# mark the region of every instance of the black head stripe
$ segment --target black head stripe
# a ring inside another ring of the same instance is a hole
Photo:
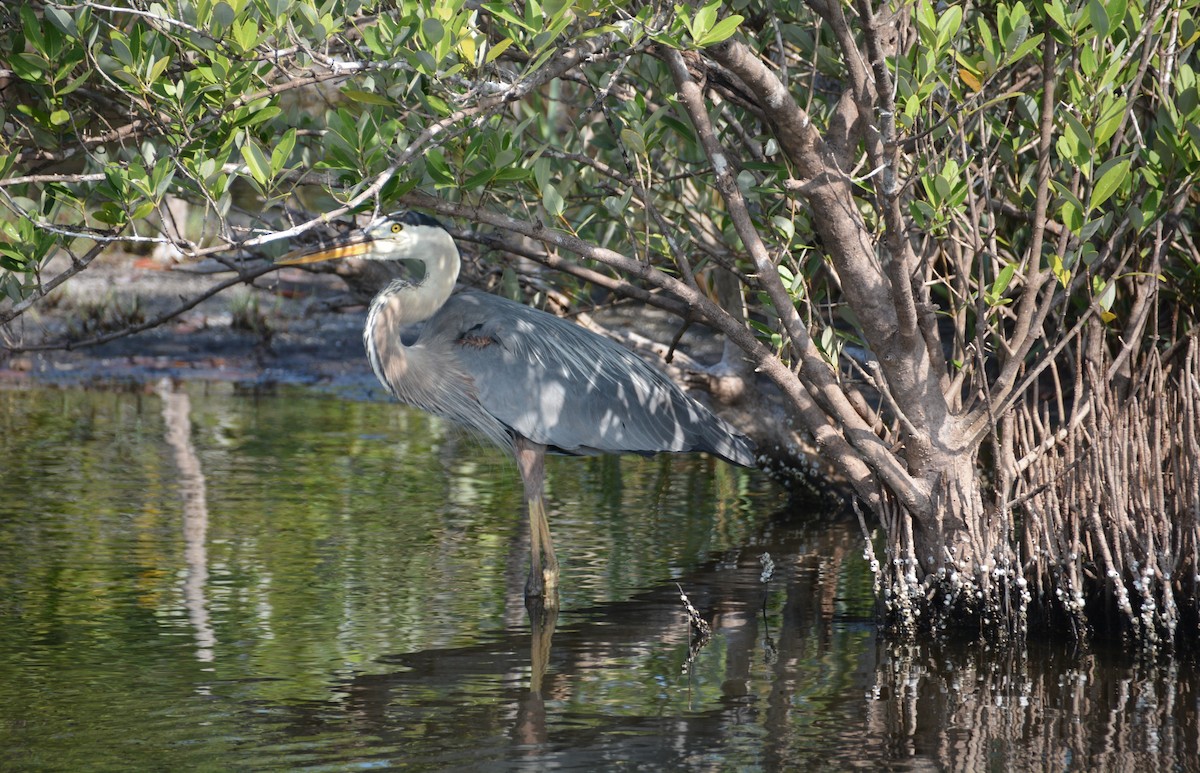
[[[418,225],[445,228],[445,226],[437,219],[423,213],[412,211],[405,211],[405,212],[393,214],[390,219],[409,225]]]

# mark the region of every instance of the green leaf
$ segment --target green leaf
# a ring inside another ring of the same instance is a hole
[[[464,190],[471,190],[485,186],[495,178],[495,169],[487,168],[473,174],[463,183]]]
[[[79,36],[74,20],[69,13],[51,4],[46,4],[41,8],[45,18],[51,22],[57,29],[65,35],[72,38],[78,38]]]
[[[835,365],[840,358],[843,347],[843,342],[837,335],[835,329],[831,326],[827,326],[822,331],[816,342],[818,348],[824,356],[826,360]]]
[[[695,42],[699,45],[699,39],[703,38],[712,28],[716,20],[716,15],[720,4],[719,0],[697,10],[690,23],[689,30]]]
[[[542,199],[544,207],[551,216],[556,218],[561,217],[565,209],[565,202],[561,194],[553,184],[548,184],[542,188]]]
[[[111,202],[104,202],[100,206],[93,214],[95,219],[110,226],[121,226],[125,224],[126,220],[126,213]]]
[[[631,152],[639,156],[645,155],[647,150],[644,140],[640,133],[630,128],[625,128],[620,131],[620,136],[622,141]]]
[[[389,107],[395,106],[395,102],[387,97],[371,92],[348,88],[342,88],[341,93],[353,101],[365,104]]]
[[[130,214],[130,220],[140,220],[149,216],[154,210],[154,203],[150,201],[143,201],[133,209],[133,210]]]
[[[1106,162],[1096,174],[1097,180],[1092,191],[1089,211],[1095,210],[1104,204],[1125,182],[1129,176],[1131,162],[1129,158],[1117,158]]]
[[[1044,35],[1039,33],[1021,43],[1014,49],[1009,52],[1005,58],[1005,62],[1015,62],[1019,61],[1041,45]]]
[[[150,194],[156,203],[160,201],[168,190],[174,177],[175,169],[173,159],[165,155],[156,162],[149,178],[151,189]]]
[[[235,40],[242,51],[247,52],[252,50],[258,45],[260,38],[260,31],[256,20],[252,19],[244,19],[243,21],[234,25],[233,31]]]
[[[212,27],[211,31],[219,37],[233,22],[235,18],[235,13],[232,7],[226,2],[222,1],[215,4],[212,10]]]
[[[46,62],[40,58],[30,53],[19,53],[10,60],[13,70],[19,78],[31,82],[37,82],[43,80],[47,66]]]
[[[695,40],[695,44],[699,47],[707,47],[724,41],[734,34],[744,19],[742,15],[732,15],[721,20],[699,39]]]
[[[910,204],[910,214],[917,225],[921,228],[930,228],[931,224],[935,221],[937,214],[936,210],[929,203],[919,200],[913,200]]]
[[[792,219],[778,215],[771,216],[772,223],[776,230],[781,234],[790,242],[795,237],[795,225]]]
[[[268,121],[276,117],[282,113],[282,109],[275,105],[267,105],[251,110],[242,124],[245,126],[254,126]]]
[[[20,8],[20,14],[23,26],[24,34],[28,42],[36,49],[41,50],[45,50],[45,41],[41,33],[41,23],[30,4],[23,4]]]
[[[510,167],[501,168],[494,171],[493,179],[498,182],[518,182],[528,180],[532,175],[531,171],[523,167],[510,166]]]
[[[609,214],[615,218],[620,219],[624,218],[628,211],[629,204],[632,198],[633,189],[629,187],[621,197],[611,196],[605,197],[604,202],[605,207]]]
[[[1071,32],[1072,28],[1066,17],[1066,14],[1062,4],[1062,0],[1054,0],[1043,4],[1044,11],[1064,32]]]
[[[1064,124],[1063,132],[1058,141],[1060,153],[1080,167],[1086,166],[1091,159],[1093,144],[1089,133],[1080,121],[1068,110],[1063,110],[1058,113],[1062,117]]]
[[[1072,232],[1078,235],[1084,224],[1084,208],[1077,198],[1068,188],[1056,181],[1052,181],[1057,193],[1061,197],[1060,210],[1060,219]]]
[[[937,20],[936,38],[937,48],[941,49],[948,45],[960,29],[963,16],[962,7],[958,5],[951,5]]]
[[[445,35],[445,30],[441,22],[433,18],[427,18],[422,21],[421,26],[421,30],[422,36],[427,45],[433,46],[442,41]]]
[[[782,336],[779,332],[773,330],[767,325],[755,319],[752,319],[747,322],[758,334],[758,338],[769,343],[770,347],[775,350],[781,349],[783,341]],[[770,309],[769,298],[766,298],[765,294],[760,294],[759,300],[765,308]],[[766,299],[765,303],[762,301]]]
[[[444,116],[448,115],[453,111],[449,104],[439,96],[433,94],[429,94],[425,96],[423,101],[435,112],[439,115]]]
[[[64,109],[59,109],[52,112],[49,117],[50,123],[56,126],[60,126],[68,123],[70,119],[70,115],[68,111]]]
[[[1030,19],[1024,4],[1018,0],[1008,10],[1008,14],[1003,14],[998,11],[997,17],[999,30],[1003,41],[1003,45],[1006,55],[1011,55],[1026,39],[1029,33]],[[1001,5],[1000,10],[1006,8]]]
[[[296,139],[296,128],[290,128],[283,136],[278,144],[272,149],[270,165],[272,177],[278,176],[283,169],[290,157],[295,145]]]
[[[530,32],[538,32],[535,28],[526,23],[525,20],[518,16],[503,2],[493,2],[482,4],[481,9],[492,15],[526,30]]]
[[[169,57],[163,57],[153,61],[153,63],[147,70],[146,82],[152,84],[159,80],[169,65],[171,61]]]
[[[427,170],[435,185],[452,185],[456,183],[455,179],[443,154],[440,150],[435,148],[430,150],[425,154],[425,158]]]
[[[1116,28],[1120,28],[1124,21],[1128,7],[1128,0],[1106,0],[1105,5],[1108,18],[1111,27]]]
[[[422,50],[415,51],[403,50],[402,54],[420,73],[428,75],[435,75],[437,68],[437,62],[429,52]]]
[[[261,186],[265,188],[270,178],[270,164],[262,149],[253,140],[249,140],[241,147],[241,153],[254,180]]]
[[[490,47],[485,58],[485,63],[490,63],[500,56],[506,50],[515,42],[510,38],[505,38]]]
[[[1200,124],[1188,120],[1185,124],[1185,128],[1191,143],[1190,151],[1192,156],[1200,156]]]
[[[999,299],[1007,289],[1015,273],[1016,268],[1016,264],[1010,263],[1005,266],[998,274],[993,283],[990,293],[993,298]]]
[[[1092,26],[1096,31],[1099,38],[1103,39],[1108,37],[1110,26],[1108,13],[1105,7],[1105,3],[1100,2],[1100,0],[1089,0],[1087,8],[1088,16],[1090,22]]]
[[[1056,253],[1052,253],[1049,258],[1051,271],[1062,287],[1065,287],[1070,283],[1071,271],[1065,266],[1061,256]]]
[[[1108,141],[1115,133],[1126,113],[1127,101],[1124,96],[1119,95],[1106,98],[1100,115],[1093,127],[1095,144],[1099,146]]]

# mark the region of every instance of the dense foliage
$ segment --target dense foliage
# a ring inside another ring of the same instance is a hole
[[[1200,147],[1196,0],[911,3],[875,8],[870,1],[683,5],[588,2],[358,2],[263,0],[135,2],[125,9],[85,2],[12,4],[0,11],[0,176],[2,321],[11,320],[113,243],[170,243],[187,259],[220,254],[247,280],[270,268],[251,259],[277,255],[285,240],[339,217],[411,205],[481,227],[467,237],[708,325],[731,342],[721,363],[701,370],[777,461],[793,462],[811,447],[879,517],[886,543],[878,590],[892,620],[904,629],[965,622],[998,634],[1024,632],[1029,618],[1082,635],[1102,619],[1147,641],[1172,640],[1180,623],[1195,627],[1200,508],[1195,391],[1179,391],[1197,372],[1191,329],[1200,286],[1200,255],[1193,240]],[[1159,492],[1143,507],[1133,499],[1089,497],[1115,474]],[[1105,418],[1130,412],[1155,415],[1150,431]],[[766,415],[758,390],[768,388],[787,420]],[[42,268],[56,251],[71,257],[65,268],[46,276]],[[1081,462],[1093,445],[1115,460],[1108,466]],[[1135,434],[1151,453],[1120,456]],[[171,200],[192,203],[183,223]]]

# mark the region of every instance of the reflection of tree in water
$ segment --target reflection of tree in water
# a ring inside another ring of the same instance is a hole
[[[183,589],[185,604],[196,642],[196,658],[203,662],[212,662],[216,638],[209,617],[206,595],[208,576],[207,538],[208,516],[205,477],[191,439],[191,404],[186,392],[178,391],[170,380],[165,378],[159,383],[157,391],[163,402],[163,419],[165,426],[167,443],[173,449],[175,462],[180,474],[180,486],[184,499],[184,528],[186,572]]]
[[[770,521],[752,544],[678,577],[689,598],[713,626],[712,639],[689,661],[690,625],[674,580],[625,601],[561,613],[556,631],[524,623],[471,646],[424,651],[387,658],[393,673],[354,676],[337,685],[338,700],[292,707],[288,733],[304,737],[340,733],[378,739],[376,755],[395,747],[427,766],[498,763],[526,766],[625,764],[669,769],[914,767],[960,770],[1003,769],[1148,770],[1175,767],[1181,759],[1197,759],[1195,672],[1181,679],[1178,666],[1123,662],[1119,654],[1070,654],[1048,648],[1000,656],[982,645],[922,644],[895,648],[877,640],[871,620],[870,578],[862,564],[861,537],[856,525]],[[775,570],[764,586],[762,552],[770,552]]]
[[[1069,653],[1058,647],[1036,644],[1021,653],[999,653],[982,646],[883,646],[866,729],[893,740],[893,754],[927,757],[946,770],[984,770],[1002,763],[1004,768],[1018,770],[1166,770],[1194,766],[1199,754],[1197,727],[1197,684],[1194,669],[1187,666],[1182,679],[1179,661],[1150,661],[1113,651]]]
[[[429,454],[443,442],[426,418],[390,406],[302,399],[232,402],[199,390],[162,397],[68,391],[29,394],[0,389],[7,508],[0,517],[0,639],[15,678],[0,679],[10,728],[47,726],[46,747],[95,756],[101,748],[196,751],[214,768],[227,761],[216,748],[230,742],[236,767],[353,769],[378,761],[387,769],[643,768],[692,770],[1003,769],[1196,770],[1200,676],[1190,660],[1147,662],[1117,651],[1072,652],[1036,645],[1019,657],[953,644],[896,648],[875,637],[871,584],[858,525],[812,518],[799,509],[773,517],[688,511],[683,504],[713,497],[712,476],[689,463],[562,459],[554,492],[556,525],[572,538],[581,585],[616,579],[562,609],[553,638],[535,638],[519,594],[525,566],[520,541],[520,490],[505,469],[485,476],[467,462],[446,469]],[[689,663],[690,632],[676,581],[714,630]],[[504,566],[514,553],[516,607],[508,626]],[[622,487],[598,513],[587,498],[608,484]],[[165,726],[172,748],[142,742]],[[90,726],[95,745],[61,739]],[[764,585],[764,552],[776,567]]]

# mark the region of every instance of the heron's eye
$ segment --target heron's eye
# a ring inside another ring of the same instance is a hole
[[[391,226],[391,233],[398,233],[403,230],[403,226],[399,223],[393,223]]]

